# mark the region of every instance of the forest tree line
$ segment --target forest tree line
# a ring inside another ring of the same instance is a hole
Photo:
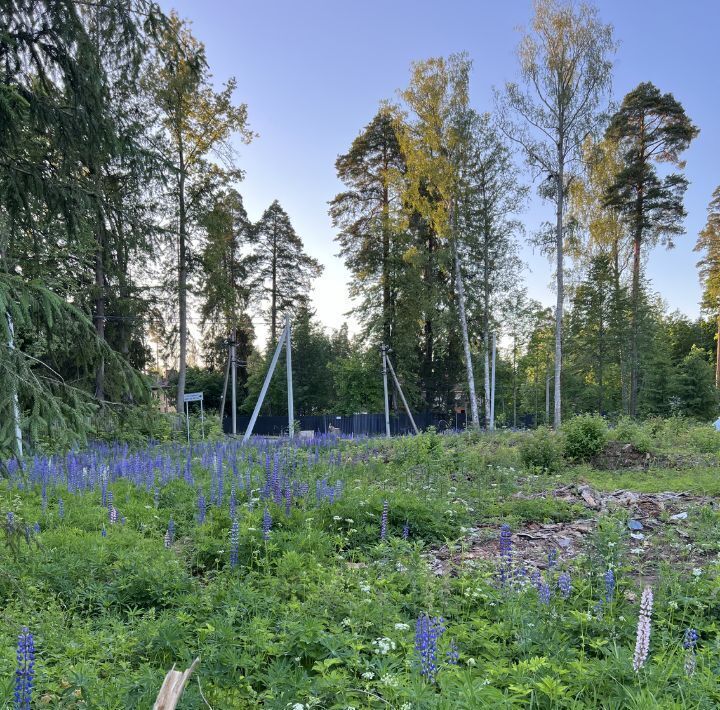
[[[496,409],[498,424],[555,424],[573,413],[714,416],[718,381],[717,342],[720,305],[720,187],[711,198],[706,226],[697,238],[703,316],[696,320],[668,311],[644,273],[651,250],[657,243],[670,247],[683,235],[684,153],[699,132],[679,100],[663,86],[643,80],[619,102],[611,102],[615,38],[592,5],[540,0],[517,48],[518,78],[495,91],[495,103],[478,111],[470,102],[471,59],[466,54],[415,62],[407,86],[385,102],[334,164],[343,189],[328,202],[338,250],[350,274],[351,307],[361,332],[350,338],[346,325],[331,334],[320,325],[311,308],[312,283],[323,273],[277,199],[252,223],[243,204],[238,142],[258,141],[247,105],[236,100],[236,81],[214,82],[203,45],[184,20],[146,0],[7,0],[0,39],[0,364],[2,372],[0,447],[12,451],[16,410],[27,439],[76,434],[149,399],[149,383],[171,363],[171,397],[182,411],[182,393],[199,387],[218,403],[230,339],[238,344],[242,410],[252,409],[286,313],[292,313],[296,414],[378,411],[382,406],[380,345],[386,345],[413,408],[444,413],[467,407],[468,422],[480,426],[488,421],[493,337],[498,344]],[[527,297],[519,246],[528,239],[552,259],[557,303],[551,309]],[[522,217],[532,188],[552,207],[552,221],[527,231]],[[285,412],[282,364],[265,411]],[[269,331],[268,343],[255,342],[259,322]]]

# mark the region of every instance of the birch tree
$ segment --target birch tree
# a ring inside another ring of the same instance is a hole
[[[535,0],[535,12],[530,27],[523,37],[518,49],[521,83],[507,83],[503,94],[497,97],[501,124],[506,134],[521,146],[530,166],[545,177],[541,194],[555,205],[555,222],[551,251],[555,254],[556,282],[554,394],[554,426],[560,427],[562,415],[561,385],[564,284],[565,200],[573,169],[580,156],[583,142],[587,136],[600,130],[603,118],[600,112],[610,87],[611,57],[615,49],[611,26],[602,23],[595,8],[585,3],[579,5],[563,0]]]
[[[461,167],[468,155],[468,88],[471,63],[465,54],[457,54],[447,58],[434,58],[413,64],[410,86],[399,93],[410,113],[399,124],[398,138],[406,161],[406,203],[426,220],[441,240],[445,241],[452,254],[452,265],[461,330],[472,421],[473,426],[477,428],[480,424],[468,328],[465,287],[460,256],[462,239],[458,230],[458,204],[460,195]]]

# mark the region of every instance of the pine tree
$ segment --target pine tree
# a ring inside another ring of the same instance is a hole
[[[339,230],[336,240],[340,245],[340,253],[352,275],[350,295],[360,301],[355,310],[373,344],[382,342],[394,349],[398,325],[397,302],[401,286],[399,282],[405,270],[401,254],[407,246],[406,237],[399,224],[402,207],[396,186],[395,175],[405,173],[405,163],[398,140],[394,119],[388,108],[382,108],[353,142],[348,152],[338,157],[335,164],[338,177],[349,189],[335,196],[331,203],[330,212],[335,227]]]
[[[661,180],[655,167],[656,162],[666,162],[681,168],[683,164],[679,157],[698,133],[679,102],[670,94],[663,95],[652,83],[644,82],[626,95],[619,109],[613,116],[607,131],[608,137],[618,143],[623,159],[622,166],[606,192],[606,205],[617,210],[631,231],[633,241],[632,300],[631,323],[629,414],[636,416],[639,385],[639,343],[642,250],[649,248],[661,241],[668,247],[673,247],[673,237],[683,232],[682,221],[685,215],[683,198],[687,185],[685,177],[678,173],[668,174]]]
[[[284,312],[307,305],[313,280],[321,275],[323,268],[317,260],[305,253],[302,240],[295,231],[286,212],[276,199],[265,211],[260,219],[254,226],[254,235],[256,242],[254,254],[254,264],[256,300],[263,305],[270,328],[270,345],[274,346],[277,340],[279,316]]]

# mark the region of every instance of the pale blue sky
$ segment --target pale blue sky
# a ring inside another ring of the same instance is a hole
[[[239,146],[240,164],[247,176],[240,187],[251,219],[257,219],[274,198],[280,200],[310,252],[325,265],[325,273],[315,286],[314,303],[320,320],[330,327],[340,326],[350,305],[346,287],[348,275],[337,253],[326,203],[342,188],[335,175],[334,162],[375,113],[381,100],[395,97],[397,89],[407,85],[410,61],[466,50],[474,61],[470,95],[475,109],[492,110],[492,88],[517,77],[517,28],[527,23],[532,10],[530,0],[385,0],[340,0],[232,2],[228,0],[175,0],[163,3],[166,10],[172,7],[192,22],[194,34],[205,43],[209,64],[217,82],[237,77],[236,99],[247,103],[251,127],[261,135],[250,146]],[[699,289],[693,249],[712,191],[720,182],[720,100],[718,42],[720,27],[720,3],[709,0],[605,0],[597,3],[603,20],[613,24],[620,44],[614,71],[614,96],[618,100],[641,81],[651,81],[680,100],[701,132],[686,155],[688,179],[686,235],[678,238],[676,250],[657,249],[649,257],[648,275],[669,306],[697,316]],[[525,275],[530,295],[548,305],[553,302],[551,263],[525,246],[522,253],[531,270]],[[529,233],[552,214],[552,207],[535,199],[522,218]]]

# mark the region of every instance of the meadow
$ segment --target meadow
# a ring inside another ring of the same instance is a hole
[[[218,437],[203,443],[96,444],[57,455],[38,455],[10,465],[0,484],[0,606],[0,707],[97,708],[108,710],[151,707],[167,670],[201,659],[178,707],[307,709],[414,708],[715,708],[720,702],[717,679],[720,668],[718,576],[720,432],[679,418],[636,423],[623,419],[611,430],[597,417],[573,418],[561,431],[435,433],[389,440],[320,436],[309,440],[254,439],[249,446]]]

